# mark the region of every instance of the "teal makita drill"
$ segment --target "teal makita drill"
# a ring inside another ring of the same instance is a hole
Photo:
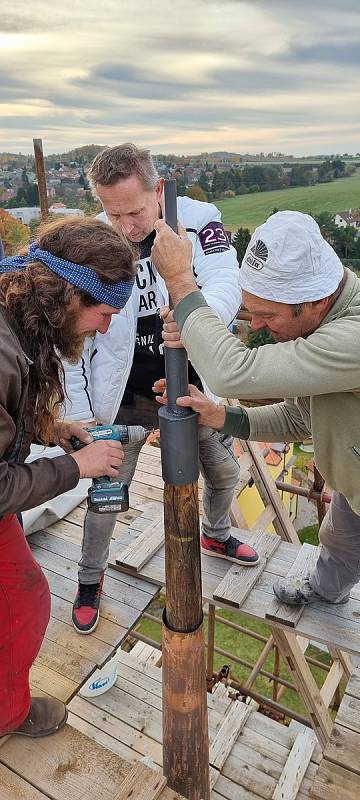
[[[129,505],[129,499],[128,486],[126,482],[117,480],[112,480],[106,476],[102,476],[92,480],[92,485],[88,491],[88,495],[87,502],[89,510],[99,514],[115,512],[116,513],[128,511]],[[114,440],[126,444],[140,441],[146,438],[151,431],[139,426],[113,425],[98,425],[93,427],[87,427],[86,430],[92,437],[93,441],[104,440]],[[78,450],[88,445],[76,437],[71,437],[71,443],[74,450]]]

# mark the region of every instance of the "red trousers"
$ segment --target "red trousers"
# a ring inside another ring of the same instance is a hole
[[[20,525],[15,515],[8,515],[0,520],[0,736],[12,731],[22,723],[29,713],[30,705],[29,671],[38,653],[43,640],[50,615],[50,593],[47,581],[40,567],[34,559]]]

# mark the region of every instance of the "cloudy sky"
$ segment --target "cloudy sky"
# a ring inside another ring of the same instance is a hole
[[[160,0],[64,0],[50,5],[49,0],[15,0],[5,5],[3,0],[0,27],[0,151],[31,152],[33,137],[43,137],[45,153],[61,152],[86,143],[113,144],[131,140],[149,147],[155,152],[194,153],[215,150],[231,150],[237,152],[279,151],[296,154],[360,152],[360,0]]]

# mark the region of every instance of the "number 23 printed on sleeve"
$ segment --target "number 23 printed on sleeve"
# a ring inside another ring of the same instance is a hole
[[[221,222],[214,221],[207,224],[198,234],[201,245],[205,255],[218,252],[222,252],[230,248],[228,238],[223,226]]]

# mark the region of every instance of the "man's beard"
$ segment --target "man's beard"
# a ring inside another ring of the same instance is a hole
[[[79,334],[76,332],[77,320],[77,314],[74,312],[67,312],[65,323],[60,330],[54,331],[54,343],[62,358],[66,359],[70,364],[76,364],[81,358],[83,351],[85,339],[90,336],[91,337],[95,336],[96,331],[90,331]]]

